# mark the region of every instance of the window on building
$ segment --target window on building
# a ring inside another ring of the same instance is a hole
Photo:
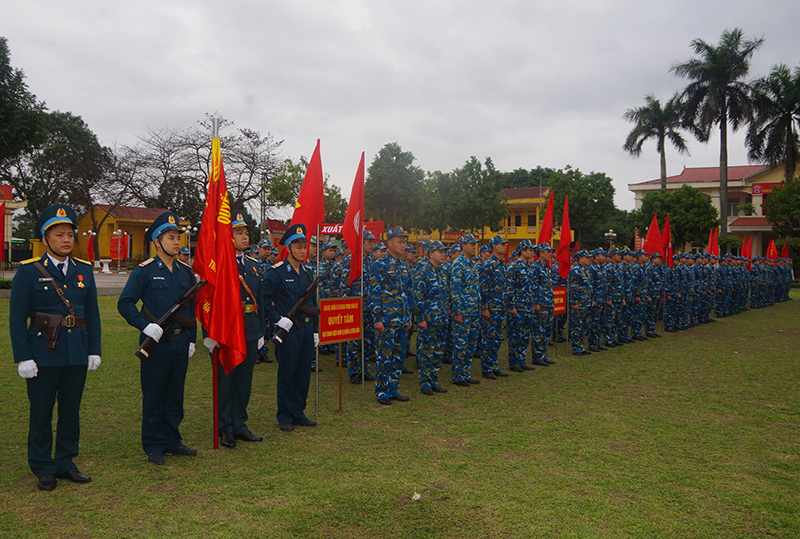
[[[514,226],[518,226],[517,227],[521,226],[522,218],[522,216],[518,214],[514,216]]]
[[[740,202],[740,198],[732,198],[728,197],[728,216],[735,216],[738,214]]]
[[[527,226],[530,227],[536,227],[537,225],[537,217],[535,213],[529,213],[527,217],[528,217]]]

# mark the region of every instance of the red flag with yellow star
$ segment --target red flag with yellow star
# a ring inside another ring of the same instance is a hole
[[[306,239],[310,239],[316,232],[317,226],[325,223],[324,194],[324,183],[320,152],[320,140],[318,139],[299,194],[291,220],[291,225],[304,224],[307,230]],[[284,246],[282,258],[286,257],[286,250]]]

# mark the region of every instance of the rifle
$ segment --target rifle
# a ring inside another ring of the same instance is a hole
[[[320,312],[319,308],[305,305],[305,304],[315,292],[320,282],[335,268],[340,266],[340,263],[330,265],[326,271],[315,279],[303,292],[296,303],[292,307],[287,314],[286,317],[290,319],[294,325],[299,325],[298,314],[301,312],[310,316],[318,316]],[[282,328],[279,328],[271,340],[277,347],[281,345],[288,332]]]
[[[172,306],[156,323],[165,331],[169,328],[183,309],[194,299],[198,292],[208,281],[203,280],[198,282],[182,295]],[[136,357],[143,361],[147,360],[156,342],[153,338],[147,337],[140,346],[135,353]]]

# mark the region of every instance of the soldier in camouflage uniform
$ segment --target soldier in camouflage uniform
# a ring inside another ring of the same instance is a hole
[[[637,341],[644,340],[648,338],[642,335],[642,328],[644,324],[647,298],[648,294],[647,283],[645,273],[645,265],[647,261],[647,255],[641,250],[637,250],[634,254],[634,260],[631,265],[631,284],[633,291],[633,303],[631,321],[631,339]]]
[[[567,341],[564,335],[565,329],[569,316],[568,308],[565,313],[557,317],[554,317],[552,321],[552,341],[554,342],[563,343]],[[553,268],[549,268],[551,272],[551,281],[553,287],[567,287],[567,280],[561,277],[558,270],[558,264],[553,264]]]
[[[592,294],[590,278],[586,271],[586,267],[590,264],[590,257],[588,251],[582,250],[576,253],[578,264],[572,266],[568,278],[568,293],[570,312],[569,334],[573,355],[588,355],[592,353],[584,347],[583,339],[587,332],[588,309],[592,306]]]
[[[553,326],[554,299],[551,269],[546,265],[552,258],[553,248],[546,242],[541,242],[536,248],[538,258],[531,268],[533,303],[533,319],[531,335],[531,360],[533,365],[545,367],[556,362],[547,359],[548,340]]]
[[[462,252],[449,268],[450,304],[452,311],[452,344],[453,352],[451,373],[453,384],[465,387],[474,384],[480,383],[479,379],[472,378],[470,373],[473,353],[477,346],[477,342],[481,300],[479,276],[476,267],[475,255],[477,240],[470,234],[463,234],[459,240]]]
[[[426,244],[428,256],[420,260],[414,284],[415,307],[414,314],[418,329],[417,365],[419,373],[420,392],[426,395],[448,392],[438,384],[438,372],[445,354],[445,341],[440,337],[447,331],[449,314],[448,307],[449,302],[446,277],[443,273],[442,266],[446,257],[445,246],[439,241],[431,241]]]
[[[508,354],[510,370],[514,372],[522,372],[535,369],[526,363],[527,351],[531,338],[533,319],[534,295],[532,269],[535,248],[530,240],[526,239],[518,245],[519,258],[508,265],[507,276],[509,288],[509,307],[517,313],[508,315],[507,322],[507,329],[509,341],[508,348]]]
[[[267,237],[259,242],[257,248],[258,256],[256,257],[262,281],[268,269],[274,264],[269,257],[272,247],[272,243]],[[267,320],[266,325],[265,337],[263,346],[260,348],[258,356],[255,362],[256,364],[263,363],[271,363],[274,361],[268,357],[268,344],[273,334],[277,331],[274,325],[271,321]]]
[[[481,363],[482,377],[490,379],[509,375],[499,369],[498,352],[503,339],[503,329],[506,312],[508,308],[508,285],[504,260],[509,241],[497,234],[490,241],[492,256],[479,265],[479,272],[481,296]]]
[[[445,261],[441,267],[441,272],[444,274],[449,298],[450,284],[450,275],[449,271],[453,261],[457,258],[461,250],[459,243],[453,243],[447,250],[447,255]],[[448,318],[448,330],[446,334],[442,336],[445,342],[445,356],[441,363],[445,364],[452,364],[453,353],[452,338],[453,331],[452,324],[453,324],[452,309],[448,301],[448,307],[450,311]]]
[[[619,339],[622,333],[623,317],[622,309],[626,306],[622,268],[622,252],[617,248],[609,249],[610,261],[607,265],[606,271],[607,293],[608,297],[611,301],[611,306],[607,314],[606,323],[606,346],[611,347],[620,346],[624,343]]]
[[[663,258],[660,253],[653,253],[650,257],[650,261],[645,268],[645,276],[647,283],[647,289],[645,323],[645,333],[648,338],[654,338],[662,336],[656,332],[656,325],[659,310],[662,304],[662,299],[664,279],[664,267],[661,265]]]
[[[587,323],[589,351],[594,352],[599,352],[607,349],[601,345],[601,339],[604,332],[605,314],[606,309],[609,307],[608,302],[603,262],[605,254],[605,249],[599,248],[591,252],[591,264],[585,269],[590,278],[592,293],[592,304],[589,308]]]
[[[621,324],[619,328],[619,342],[626,344],[635,342],[630,337],[630,332],[632,325],[632,320],[634,300],[634,294],[632,278],[632,272],[633,254],[630,249],[626,248],[622,251],[622,263],[619,267],[622,271],[622,281],[624,302],[621,311]]]
[[[681,271],[679,262],[680,258],[678,255],[673,255],[673,266],[666,269],[665,286],[664,328],[668,332],[676,332],[679,328],[680,306],[683,293],[682,288]]]

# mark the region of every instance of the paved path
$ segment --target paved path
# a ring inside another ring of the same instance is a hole
[[[120,294],[126,283],[130,273],[105,273],[95,272],[95,279],[97,286],[99,296],[112,296]],[[10,298],[10,290],[0,290],[0,298]],[[3,277],[6,279],[12,279],[16,271],[5,271]]]

